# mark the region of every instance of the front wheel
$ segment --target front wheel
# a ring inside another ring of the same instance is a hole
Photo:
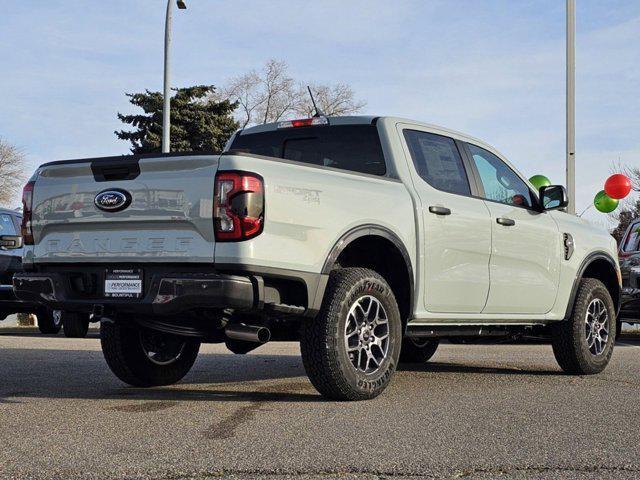
[[[118,323],[102,322],[100,329],[102,351],[109,367],[118,378],[129,385],[140,387],[147,387],[169,385],[178,382],[189,372],[197,357],[200,346],[200,341],[194,339],[147,330],[141,330],[130,328]]]
[[[36,313],[39,331],[43,334],[58,334],[62,327],[62,323],[61,312],[58,310],[41,310]]]
[[[397,366],[402,338],[402,325],[399,311],[393,292],[385,280],[374,271],[362,268],[344,268],[331,273],[320,312],[315,319],[306,321],[303,325],[301,337],[301,350],[304,367],[314,387],[325,397],[336,400],[361,400],[374,398],[386,388]]]
[[[554,324],[552,328],[552,343],[554,354],[560,366],[566,373],[580,375],[599,373],[605,369],[609,362],[612,355],[616,336],[617,325],[614,304],[610,295],[603,283],[596,279],[586,278],[581,280],[578,290],[572,314],[570,319]]]

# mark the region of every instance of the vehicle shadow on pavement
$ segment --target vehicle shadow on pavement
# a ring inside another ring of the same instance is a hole
[[[174,386],[145,389],[124,386],[109,370],[100,351],[74,348],[0,348],[0,404],[21,403],[20,398],[31,398],[107,400],[131,400],[138,403],[197,401],[208,402],[319,402],[325,401],[315,390],[307,378],[299,355],[279,354],[262,354],[236,355],[229,353],[201,353],[191,372],[179,383]],[[470,365],[460,363],[435,361],[422,364],[404,364],[399,366],[398,373],[411,372],[438,374],[473,374],[560,377],[565,376],[560,370],[527,368],[495,365],[495,363]],[[626,349],[640,346],[639,339],[625,339],[618,344]]]
[[[175,387],[165,388],[140,389],[136,388],[124,388],[108,395],[108,399],[175,402],[188,401],[196,401],[213,402],[217,401],[228,402],[284,402],[288,403],[295,402],[327,402],[313,388],[309,382],[305,381],[267,385],[251,390],[243,390],[241,386],[236,390],[212,388],[208,387],[200,389],[185,389],[183,384],[179,384]]]
[[[427,362],[423,364],[403,364],[398,367],[398,371],[442,373],[464,373],[479,374],[483,373],[490,374],[520,375],[541,376],[561,376],[565,374],[558,370],[541,370],[523,369],[511,367],[493,366],[474,366],[452,363]]]
[[[0,403],[19,403],[20,398],[139,400],[150,401],[179,401],[303,402],[323,401],[307,379],[299,355],[242,355],[211,353],[201,353],[193,369],[180,383],[168,387],[138,388],[125,386],[110,372],[99,351],[56,349],[26,349],[14,348],[0,350]]]

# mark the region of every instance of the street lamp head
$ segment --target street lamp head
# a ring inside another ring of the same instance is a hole
[[[180,9],[186,9],[187,7],[185,2],[183,1],[185,0],[177,0],[177,7]]]

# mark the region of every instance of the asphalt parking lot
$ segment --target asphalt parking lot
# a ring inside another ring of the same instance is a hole
[[[192,372],[177,386],[147,390],[124,387],[107,369],[96,337],[78,340],[29,334],[0,334],[0,478],[204,478],[215,477],[286,478],[303,474],[333,478],[369,477],[504,478],[638,478],[640,474],[640,341],[625,339],[615,350],[612,363],[605,373],[595,377],[572,377],[561,374],[548,345],[443,345],[431,363],[401,369],[384,395],[370,402],[338,403],[322,400],[305,377],[297,344],[270,344],[246,356],[231,355],[223,346],[205,345]]]

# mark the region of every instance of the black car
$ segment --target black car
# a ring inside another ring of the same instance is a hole
[[[22,215],[15,211],[0,208],[0,320],[4,320],[7,316],[17,313],[32,313],[37,316],[39,329],[43,333],[51,334],[60,332],[62,324],[60,312],[52,312],[39,305],[21,301],[14,296],[12,284],[13,274],[22,270],[22,239],[19,232]]]
[[[640,218],[630,224],[619,246],[619,259],[621,270],[623,284],[620,320],[627,323],[640,323]]]

